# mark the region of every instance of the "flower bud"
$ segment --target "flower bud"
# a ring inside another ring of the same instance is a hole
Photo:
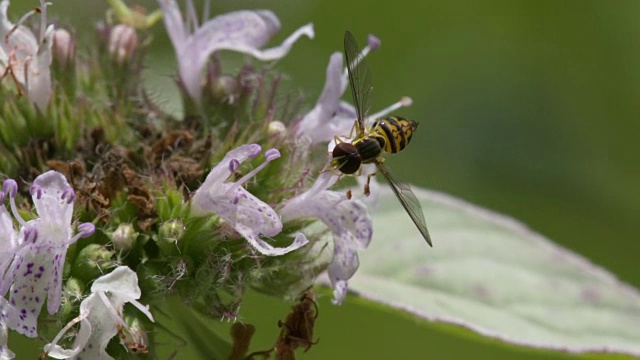
[[[211,93],[213,97],[222,103],[223,102],[233,103],[235,94],[238,92],[238,84],[237,80],[233,77],[226,75],[221,76],[217,77],[212,81],[211,88]]]
[[[89,244],[80,251],[77,257],[72,271],[72,275],[85,282],[88,282],[102,275],[105,269],[109,269],[115,265],[115,261],[111,258],[114,252],[109,250],[102,245],[98,244]]]
[[[66,67],[73,63],[75,56],[75,40],[72,36],[66,29],[59,28],[54,30],[53,37],[53,43],[52,47],[53,51],[53,60],[61,67]]]
[[[127,61],[129,61],[138,47],[138,41],[135,29],[129,26],[122,24],[118,24],[112,28],[109,37],[109,53],[116,62],[120,65]]]
[[[111,239],[113,243],[116,250],[128,250],[132,249],[135,244],[138,234],[132,225],[128,223],[121,223],[118,227],[111,235]]]
[[[184,225],[181,219],[172,219],[162,224],[159,229],[158,236],[157,244],[160,249],[161,253],[167,255],[172,254],[178,251],[177,247],[177,243],[184,233],[185,229]]]
[[[277,121],[272,121],[269,123],[267,131],[269,136],[280,136],[286,133],[287,127],[280,121],[275,120]]]

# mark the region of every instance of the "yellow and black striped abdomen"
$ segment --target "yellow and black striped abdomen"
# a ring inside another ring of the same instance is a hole
[[[404,149],[410,141],[413,133],[416,129],[418,125],[417,121],[407,119],[400,117],[391,116],[386,118],[376,120],[373,125],[371,131],[377,135],[385,138],[385,144],[384,151],[390,153],[396,153]]]

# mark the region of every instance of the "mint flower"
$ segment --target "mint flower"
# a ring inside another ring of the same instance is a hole
[[[4,204],[5,192],[0,192],[0,259],[0,279],[11,261],[18,246],[18,234],[15,229],[11,218]],[[7,348],[8,330],[9,327],[15,327],[18,321],[17,313],[15,309],[4,297],[0,297],[0,359],[14,359],[14,354]]]
[[[52,91],[50,68],[52,60],[52,49],[54,25],[47,26],[47,19],[46,15],[48,3],[44,0],[40,0],[40,7],[41,17],[39,33],[37,37],[33,32],[22,24],[27,18],[34,14],[36,10],[31,11],[22,17],[15,25],[9,21],[7,14],[10,0],[3,0],[0,4],[0,50],[0,69],[9,72],[19,88],[19,92],[25,94],[33,105],[43,112],[46,108]]]
[[[240,164],[248,159],[257,157],[261,152],[261,147],[255,144],[241,146],[228,152],[221,162],[213,168],[202,185],[195,193],[191,202],[192,210],[195,215],[204,216],[208,214],[215,214],[231,226],[249,242],[256,250],[265,255],[275,256],[282,255],[297,249],[309,242],[301,232],[297,234],[294,241],[290,246],[283,248],[276,248],[260,239],[260,235],[271,237],[279,234],[282,230],[283,224],[275,210],[242,187],[244,183],[253,177],[270,162],[280,157],[279,151],[275,149],[270,149],[265,152],[265,162],[235,182],[226,182],[227,178],[239,168]]]
[[[11,179],[5,181],[3,185],[3,197],[9,195],[13,215],[20,225],[18,240],[19,246],[15,253],[0,285],[0,294],[4,295],[11,288],[10,303],[18,311],[19,321],[11,328],[29,337],[37,337],[37,320],[46,296],[48,312],[52,314],[57,312],[62,299],[61,278],[68,246],[80,238],[92,235],[95,230],[94,224],[84,223],[78,226],[79,233],[73,236],[71,225],[75,193],[61,173],[54,171],[49,171],[35,178],[30,190],[39,218],[25,222],[17,211],[15,199],[18,189],[17,183]],[[3,218],[3,227],[8,228],[7,219]]]
[[[13,307],[2,297],[0,297],[0,360],[8,359],[12,359],[16,356],[7,346],[8,338],[8,331],[9,327],[14,326],[18,320],[18,316]]]
[[[328,274],[334,290],[333,304],[341,304],[346,296],[347,288],[347,280],[351,278],[359,267],[358,250],[366,249],[371,241],[373,230],[372,221],[364,204],[356,199],[349,200],[344,192],[326,190],[336,182],[337,177],[328,171],[320,175],[313,186],[307,191],[291,199],[281,208],[280,213],[284,221],[289,221],[300,218],[318,218],[332,231],[334,242],[334,253],[333,258],[328,268]]]
[[[268,10],[250,11],[245,10],[228,13],[208,20],[202,24],[198,24],[193,5],[190,0],[187,3],[187,13],[184,20],[175,0],[157,0],[163,9],[165,27],[173,44],[178,63],[178,69],[182,85],[193,100],[199,103],[201,95],[201,73],[210,55],[219,50],[230,50],[247,54],[261,60],[276,60],[285,56],[297,40],[304,35],[310,38],[314,37],[313,25],[308,24],[298,29],[283,42],[280,46],[263,50],[259,49],[266,44],[280,29],[280,23],[275,14]]]
[[[309,139],[312,145],[322,142],[331,141],[337,135],[345,135],[349,133],[354,121],[357,117],[355,109],[351,104],[340,100],[347,88],[348,84],[348,73],[346,67],[343,67],[342,52],[335,52],[331,56],[327,67],[325,85],[321,94],[314,108],[303,117],[298,124],[297,131],[297,135]],[[373,35],[369,35],[367,45],[362,51],[358,58],[363,58],[367,56],[371,50],[376,50],[380,45],[380,40]]]
[[[110,273],[100,277],[94,281],[91,287],[91,295],[85,298],[80,305],[80,315],[61,330],[51,343],[45,345],[44,350],[50,356],[57,359],[67,359],[73,357],[87,359],[113,359],[105,350],[110,340],[119,333],[119,329],[126,334],[131,334],[133,331],[125,321],[122,316],[124,304],[129,303],[133,305],[152,321],[154,319],[148,308],[137,301],[141,295],[136,273],[126,266],[119,266]],[[56,344],[68,330],[78,322],[82,323],[75,339],[73,349],[64,349]]]

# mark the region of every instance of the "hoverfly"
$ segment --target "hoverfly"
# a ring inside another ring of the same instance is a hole
[[[366,126],[365,119],[369,110],[373,88],[371,76],[365,57],[361,54],[356,41],[351,33],[346,31],[344,41],[344,47],[350,84],[357,116],[351,135],[356,131],[355,139],[349,143],[335,136],[336,145],[332,152],[331,169],[338,170],[344,174],[353,174],[361,170],[362,164],[374,163],[378,171],[383,174],[392,190],[428,244],[432,246],[431,240],[420,204],[410,187],[394,178],[388,168],[382,164],[384,160],[381,156],[383,152],[390,153],[398,153],[406,147],[418,125],[416,121],[394,116],[375,120],[371,127]],[[369,181],[376,173],[368,175],[364,191],[365,195],[369,195]]]

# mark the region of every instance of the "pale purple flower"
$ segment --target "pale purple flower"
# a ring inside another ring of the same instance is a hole
[[[347,280],[353,276],[359,266],[358,251],[368,247],[373,233],[372,221],[364,204],[358,200],[353,199],[349,200],[345,193],[326,190],[338,180],[336,176],[329,172],[320,174],[314,185],[307,191],[291,199],[279,210],[284,221],[289,221],[299,218],[318,218],[332,231],[334,242],[334,253],[333,258],[328,268],[328,274],[334,290],[334,304],[341,304],[347,293]]]
[[[36,38],[33,32],[21,24],[36,11],[31,11],[21,18],[16,25],[9,21],[7,14],[9,0],[3,0],[0,4],[0,69],[3,73],[9,70],[17,83],[33,105],[43,112],[45,111],[52,91],[50,68],[52,60],[52,48],[54,29],[53,25],[47,26],[47,4],[46,0],[40,0],[41,21],[39,34]]]
[[[98,359],[102,360],[113,359],[106,351],[106,347],[111,339],[118,334],[119,327],[126,334],[136,333],[124,320],[122,316],[123,308],[126,303],[132,304],[152,321],[155,321],[147,306],[137,301],[141,295],[136,273],[125,266],[119,266],[110,273],[95,280],[91,287],[91,294],[80,303],[80,315],[61,330],[51,343],[45,345],[44,350],[51,357],[58,359]],[[82,323],[75,338],[73,347],[67,350],[56,344],[68,330],[78,322]]]
[[[314,37],[313,25],[308,24],[298,29],[278,47],[260,50],[280,29],[280,23],[277,17],[271,11],[265,10],[251,11],[245,10],[232,12],[212,18],[199,25],[191,0],[187,1],[187,12],[184,20],[180,10],[175,0],[158,0],[164,14],[164,21],[166,29],[174,47],[178,63],[178,70],[182,84],[187,92],[195,101],[199,101],[201,96],[201,73],[210,55],[219,50],[230,50],[247,54],[261,60],[274,60],[282,58],[288,53],[295,42],[304,35],[310,38]]]
[[[18,311],[19,321],[11,328],[29,337],[37,337],[37,320],[46,296],[48,312],[52,315],[58,311],[62,297],[62,273],[68,246],[80,238],[92,235],[95,230],[94,224],[84,223],[78,226],[78,234],[73,235],[71,225],[75,193],[61,173],[54,171],[50,171],[36,177],[30,190],[39,218],[25,222],[18,212],[15,202],[18,186],[14,180],[6,180],[3,185],[3,197],[9,196],[12,213],[20,225],[17,247],[0,285],[0,295],[4,296],[10,288],[10,303]]]
[[[266,161],[235,182],[227,181],[230,175],[234,173],[245,160],[258,156],[261,152],[261,147],[255,144],[241,146],[228,152],[220,163],[213,168],[202,185],[195,193],[191,201],[191,208],[195,215],[204,216],[210,214],[215,214],[232,227],[250,243],[256,250],[265,255],[275,256],[282,255],[299,248],[309,242],[301,232],[297,234],[293,243],[285,248],[276,248],[261,239],[260,236],[273,237],[282,231],[283,224],[275,210],[242,187],[244,183],[253,177],[270,162],[280,157],[280,153],[275,149],[270,149],[264,152]]]
[[[327,67],[325,85],[321,94],[316,104],[312,110],[303,117],[297,125],[297,136],[307,138],[311,145],[331,140],[336,136],[344,136],[348,135],[357,116],[354,106],[341,100],[341,99],[348,85],[348,71],[343,65],[342,54],[338,52],[334,52],[331,56]],[[380,44],[380,40],[373,35],[369,35],[367,46],[362,51],[356,59],[361,59],[368,55],[369,52],[378,48]]]

